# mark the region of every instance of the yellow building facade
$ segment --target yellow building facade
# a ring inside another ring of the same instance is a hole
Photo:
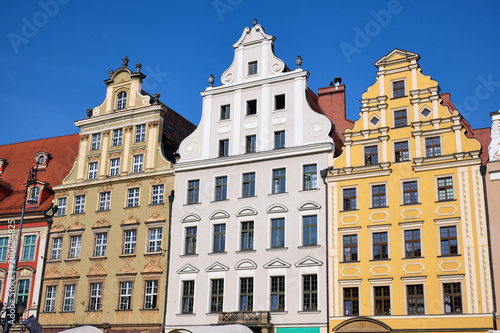
[[[480,166],[480,142],[466,137],[463,118],[451,103],[443,104],[438,83],[422,73],[418,63],[418,54],[395,49],[375,63],[378,69],[376,81],[363,95],[360,119],[356,121],[352,130],[346,130],[344,151],[334,162],[334,166],[327,174],[329,213],[329,310],[330,328],[331,332],[358,331],[480,332],[491,329],[493,306],[484,199]]]

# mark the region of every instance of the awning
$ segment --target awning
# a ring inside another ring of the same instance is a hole
[[[181,328],[172,330],[168,333],[212,333],[210,332],[217,333],[252,333],[251,329],[243,325],[239,325],[223,325],[201,326],[195,326],[187,328]]]

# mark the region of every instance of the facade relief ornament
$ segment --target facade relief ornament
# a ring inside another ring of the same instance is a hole
[[[74,192],[75,195],[83,195],[87,194],[87,190],[86,189],[78,188],[80,189],[75,189]]]
[[[43,278],[45,279],[58,278],[60,277],[60,271],[59,269],[55,267],[52,267],[46,270]]]
[[[89,136],[90,135],[85,134],[84,135],[80,135],[80,141],[83,142],[88,140]]]
[[[58,192],[56,196],[58,198],[66,197],[68,196],[68,192],[66,191],[60,191],[62,192]]]
[[[50,232],[52,233],[63,232],[65,231],[65,227],[63,225],[59,224],[55,224],[51,227]]]
[[[148,127],[151,128],[155,128],[159,126],[159,121],[157,120],[153,121],[152,121],[148,123]]]
[[[29,269],[25,268],[23,269],[22,269],[18,272],[18,276],[21,277],[28,277],[33,276],[33,271]]]
[[[115,274],[118,275],[128,275],[137,274],[137,271],[127,263]]]
[[[132,152],[135,153],[145,153],[146,151],[146,149],[142,147],[138,147],[136,148],[132,148]]]
[[[108,184],[104,185],[102,185],[98,188],[98,192],[107,192],[112,190],[112,185]]]
[[[156,177],[152,179],[150,183],[152,185],[161,184],[165,183],[166,180],[165,177]]]
[[[500,117],[499,119],[495,119],[492,121],[491,136],[491,142],[489,146],[489,160],[492,161],[496,161],[500,160]]]
[[[99,221],[98,221],[91,227],[94,228],[111,227],[111,225],[109,221],[105,220],[101,220]]]
[[[85,228],[85,225],[78,221],[76,221],[70,226],[69,226],[67,230],[70,231],[77,230],[81,230]]]
[[[106,130],[102,132],[103,136],[104,137],[108,137],[110,133],[110,131],[108,130]]]
[[[95,155],[87,157],[87,160],[90,162],[99,161],[100,159],[100,154],[96,155]]]
[[[106,271],[105,267],[99,262],[98,262],[91,266],[87,275],[88,276],[94,276],[105,275],[107,274]]]
[[[134,224],[140,223],[140,220],[138,218],[131,216],[130,215],[127,219],[123,220],[122,219],[121,225],[125,225]]]
[[[127,183],[127,187],[136,187],[141,186],[141,181],[133,180],[135,181],[131,181]]]
[[[154,214],[147,218],[145,222],[163,222],[167,219],[159,214]]]
[[[141,273],[143,274],[148,273],[162,273],[162,268],[159,262],[153,261],[149,261],[144,267]]]
[[[69,269],[69,270],[64,273],[64,277],[69,277],[67,278],[72,277],[78,278],[80,277],[79,273],[72,268]]]
[[[126,133],[128,133],[132,132],[133,128],[133,126],[126,126],[124,129]]]
[[[112,158],[121,157],[121,153],[119,152],[112,152],[114,153],[110,153],[109,156]]]

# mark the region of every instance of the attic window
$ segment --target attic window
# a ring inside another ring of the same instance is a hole
[[[39,200],[40,188],[41,187],[34,186],[36,187],[32,187],[30,191],[29,197],[27,200],[27,204],[33,205],[37,205]]]
[[[118,94],[117,106],[117,110],[121,110],[125,108],[126,107],[127,93],[124,91],[123,91]]]
[[[256,75],[258,72],[258,65],[257,61],[253,61],[248,63],[248,75]]]
[[[428,117],[431,112],[428,108],[424,108],[421,112],[421,113],[424,117]]]
[[[37,166],[42,166],[45,162],[45,157],[46,156],[42,155],[40,156],[39,156],[36,162],[37,164]]]
[[[46,153],[47,152],[40,151],[34,155],[35,157],[35,163],[38,170],[39,170],[43,169],[47,167],[48,162],[51,158],[50,154]]]
[[[374,116],[370,121],[371,124],[375,126],[377,125],[379,121],[378,117]]]

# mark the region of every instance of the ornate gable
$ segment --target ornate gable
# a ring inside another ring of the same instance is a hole
[[[264,265],[263,267],[267,269],[274,268],[288,268],[292,265],[287,262],[278,258],[276,258],[272,260]]]
[[[216,262],[214,263],[205,269],[207,272],[222,271],[228,271],[229,269],[230,268],[218,262]]]
[[[308,256],[299,261],[294,265],[297,267],[318,266],[324,265],[323,264],[323,262],[310,256]]]

